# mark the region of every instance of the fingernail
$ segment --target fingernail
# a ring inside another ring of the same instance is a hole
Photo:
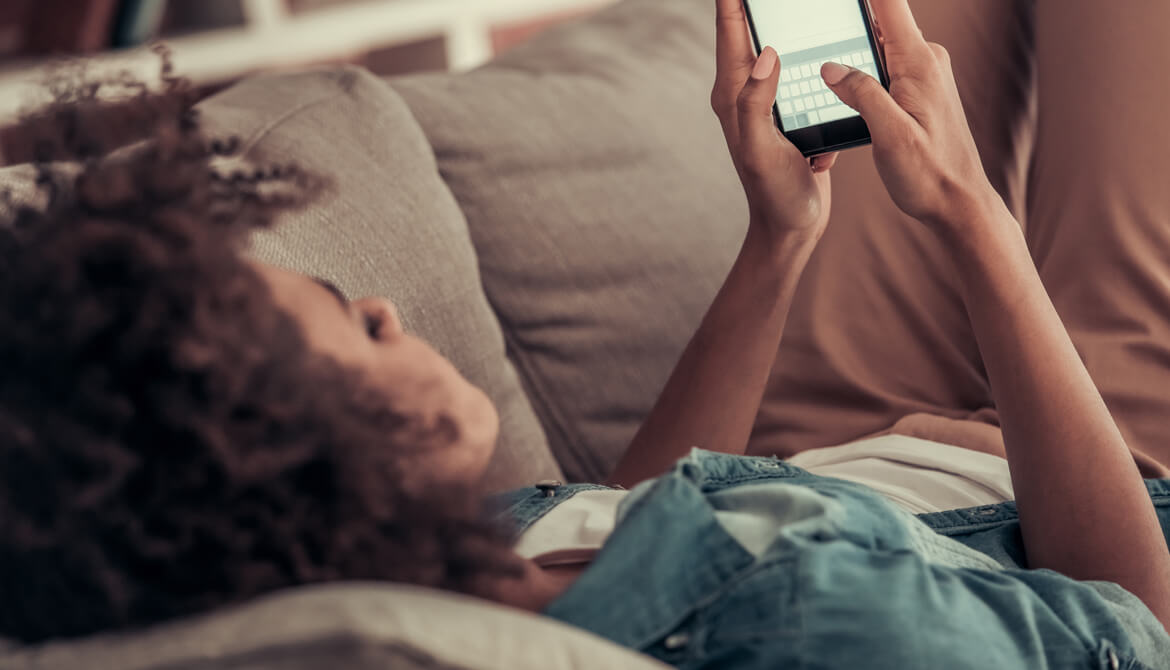
[[[830,61],[825,63],[822,68],[821,73],[828,85],[834,86],[841,82],[854,69],[838,63]]]
[[[771,76],[778,62],[778,53],[771,47],[766,47],[762,52],[758,58],[751,75],[753,79],[760,80],[764,80]]]

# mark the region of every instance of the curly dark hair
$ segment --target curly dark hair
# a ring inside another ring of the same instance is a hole
[[[394,412],[360,375],[311,350],[292,316],[278,308],[263,279],[242,255],[247,235],[312,200],[328,184],[292,166],[224,175],[213,166],[218,156],[233,153],[236,141],[205,138],[193,107],[196,95],[164,64],[162,92],[151,92],[123,78],[96,85],[73,79],[54,88],[56,102],[5,132],[0,154],[37,163],[34,203],[7,191],[0,203],[0,539],[0,635],[28,642],[140,626],[233,603],[283,587],[348,579],[389,580],[468,591],[486,574],[515,574],[516,566],[498,530],[480,520],[475,491],[408,492],[400,454],[443,437]],[[131,95],[113,104],[103,103],[102,87],[120,87]]]

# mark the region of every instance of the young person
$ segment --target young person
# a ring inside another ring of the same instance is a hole
[[[985,177],[944,51],[924,39],[905,0],[873,0],[893,78],[891,94],[859,72],[826,65],[825,82],[871,124],[878,168],[895,203],[935,233],[951,254],[1002,423],[1023,545],[1012,544],[1015,505],[916,518],[868,487],[743,454],[800,275],[828,223],[832,155],[807,162],[776,130],[770,117],[781,65],[771,48],[753,56],[739,0],[718,0],[718,78],[712,97],[751,207],[751,221],[742,252],[661,397],[610,480],[633,491],[592,486],[515,492],[504,503],[520,535],[517,544],[480,519],[475,484],[495,446],[496,416],[491,403],[427,345],[403,332],[391,305],[375,299],[352,303],[311,278],[246,261],[238,252],[245,233],[314,195],[319,182],[295,169],[225,178],[208,169],[213,156],[181,90],[141,100],[139,114],[155,131],[149,144],[108,155],[116,140],[88,136],[87,106],[71,99],[40,118],[57,132],[35,145],[41,156],[84,158],[76,176],[40,168],[49,208],[12,206],[14,223],[0,237],[0,418],[5,466],[0,484],[0,573],[6,605],[0,612],[0,633],[29,642],[152,623],[295,585],[349,579],[386,579],[461,590],[563,619],[681,667],[777,667],[785,663],[875,667],[1164,667],[1170,656],[1170,556],[1165,538],[1170,482],[1145,482],[1041,285],[1018,226]],[[588,538],[559,514],[572,505],[612,511],[613,529]],[[966,525],[962,543],[951,539],[958,519]],[[975,514],[989,533],[970,534]]]

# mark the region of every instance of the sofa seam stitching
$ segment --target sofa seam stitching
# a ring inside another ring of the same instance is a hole
[[[318,98],[305,102],[283,113],[254,131],[248,139],[242,143],[239,155],[246,156],[255,148],[257,144],[271,133],[278,127],[311,108],[327,102],[345,94],[343,91],[332,91]],[[335,84],[339,81],[334,73],[328,73],[329,80]]]

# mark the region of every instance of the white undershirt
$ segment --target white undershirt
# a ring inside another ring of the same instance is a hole
[[[840,446],[813,450],[798,454],[786,461],[818,475],[848,480],[870,487],[913,514],[918,514],[995,504],[1014,499],[1014,495],[1007,460],[1001,457],[921,439],[896,435],[889,435]]]
[[[899,435],[889,435],[843,445],[804,452],[786,461],[818,475],[839,478],[868,486],[910,512],[916,514],[995,504],[1014,499],[1007,461],[1003,458],[953,446]],[[617,508],[628,492],[621,490],[583,491],[557,506],[523,533],[515,547],[516,553],[543,566],[584,563],[591,560],[615,528]]]

